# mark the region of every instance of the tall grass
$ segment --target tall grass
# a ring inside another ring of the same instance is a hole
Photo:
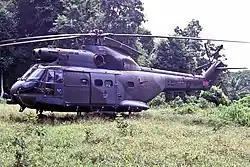
[[[120,116],[114,119],[95,117],[84,117],[80,118],[73,114],[57,114],[45,113],[49,116],[40,121],[36,116],[34,111],[28,110],[23,113],[18,113],[18,106],[11,107],[4,104],[0,104],[0,166],[249,166],[250,149],[250,144],[249,131],[248,127],[234,125],[244,125],[223,115],[227,110],[221,109],[224,107],[207,107],[201,108],[200,104],[193,102],[186,104],[182,104],[178,102],[178,106],[174,104],[166,105],[126,118]]]

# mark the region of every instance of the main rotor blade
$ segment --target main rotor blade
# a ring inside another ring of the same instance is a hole
[[[87,34],[62,34],[50,35],[38,36],[30,37],[26,37],[14,39],[9,39],[0,41],[0,44],[12,42],[16,42],[28,40],[44,39],[49,38],[55,38],[62,37],[77,36],[93,36],[97,35],[93,33],[89,33]]]
[[[104,39],[105,45],[110,46],[111,46],[124,49],[125,50],[131,54],[131,56],[134,55],[142,55],[142,53],[141,53],[135,49],[127,45],[116,40],[112,38],[106,37],[104,37]]]
[[[215,69],[221,70],[234,69],[249,69],[245,67],[244,67],[240,68],[242,67],[237,68],[236,66],[236,68],[232,67],[233,68],[227,67],[218,67]]]
[[[193,37],[175,36],[159,36],[155,35],[137,34],[125,34],[105,33],[101,34],[93,33],[80,33],[78,34],[65,34],[49,35],[39,36],[29,37],[25,37],[21,38],[4,40],[0,41],[0,47],[2,46],[6,46],[23,44],[39,42],[50,41],[57,40],[74,38],[79,37],[123,37],[142,37],[159,38],[163,38],[172,39],[170,38],[177,39],[182,39],[199,40],[216,41],[221,42],[225,42],[244,43],[250,43],[249,41],[229,40],[220,39],[206,38]]]
[[[58,40],[71,39],[79,37],[80,36],[67,36],[69,37],[64,37],[52,38],[46,39],[32,40],[28,41],[16,42],[4,44],[0,44],[0,47],[9,46],[18,45],[30,43],[44,42],[49,41]]]
[[[250,41],[246,41],[232,40],[220,39],[206,38],[192,37],[176,36],[164,36],[150,35],[134,34],[119,34],[111,33],[107,33],[102,35],[106,36],[123,37],[143,37],[160,38],[166,38],[170,39],[169,38],[179,39],[183,39],[200,40],[215,41],[222,42],[226,42],[243,43],[250,43]]]

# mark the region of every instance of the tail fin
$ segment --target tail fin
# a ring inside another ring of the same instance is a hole
[[[216,81],[216,80],[221,72],[225,70],[226,68],[225,69],[226,65],[221,61],[217,61],[213,63],[207,70],[204,74],[203,76],[206,81],[209,81],[210,85],[213,85]]]
[[[205,67],[210,66],[204,74],[203,77],[204,78],[206,83],[210,83],[208,85],[209,87],[213,85],[216,81],[216,80],[221,72],[230,69],[248,69],[246,68],[228,68],[227,65],[222,62],[222,60],[218,60],[225,56],[219,54],[220,50],[223,49],[223,45],[221,45],[218,47],[216,52],[211,55],[209,53],[207,49],[207,47],[205,43],[205,48],[209,58],[210,63],[203,65],[197,68],[198,69]],[[211,57],[212,59],[212,60],[210,59]]]

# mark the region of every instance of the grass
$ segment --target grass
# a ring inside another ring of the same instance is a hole
[[[227,122],[213,116],[212,111],[188,112],[188,114],[175,112],[174,110],[164,108],[152,109],[140,114],[124,119],[120,117],[113,119],[90,117],[77,118],[74,114],[59,114],[51,115],[42,121],[36,120],[35,111],[29,110],[22,113],[18,113],[18,108],[0,104],[0,166],[178,166],[250,166],[250,130],[248,127],[240,126],[231,122]]]

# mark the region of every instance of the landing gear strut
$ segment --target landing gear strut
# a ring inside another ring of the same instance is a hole
[[[42,109],[37,109],[36,112],[36,114],[42,115],[43,111]]]
[[[82,116],[82,112],[77,111],[77,116],[80,117]]]
[[[80,117],[82,116],[82,112],[79,110],[79,106],[76,107],[77,116]]]
[[[26,107],[25,106],[21,106],[20,104],[20,107],[19,112],[23,112],[24,111]]]
[[[45,111],[41,109],[37,109],[36,112],[37,115],[38,113],[38,116],[42,116],[43,115],[43,111]]]

